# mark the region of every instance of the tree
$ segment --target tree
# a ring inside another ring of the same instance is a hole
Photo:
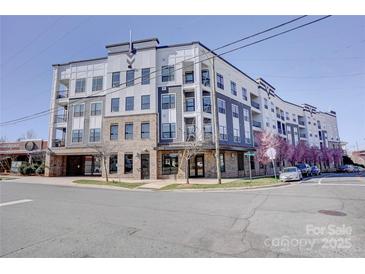
[[[269,132],[263,131],[264,132],[259,132],[255,134],[255,139],[257,143],[256,153],[257,159],[261,164],[265,165],[265,174],[266,172],[266,166],[270,161],[266,154],[267,150],[271,147],[277,150],[280,145],[281,141],[280,141],[278,136],[273,134]]]
[[[109,180],[108,169],[107,160],[111,155],[115,153],[115,146],[112,146],[108,144],[103,144],[100,146],[95,146],[93,147],[96,152],[95,157],[99,160],[102,165],[105,174],[106,182],[110,181]]]
[[[29,129],[31,130],[27,130],[24,134],[23,133],[21,137],[16,140],[18,141],[32,139],[38,138],[37,137],[37,136],[34,130],[33,129]]]
[[[297,146],[295,146],[293,157],[293,162],[304,162],[305,160],[305,156],[307,149],[308,151],[308,146],[306,142],[304,141],[300,141]]]

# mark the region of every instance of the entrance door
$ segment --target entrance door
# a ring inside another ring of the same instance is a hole
[[[204,165],[204,155],[196,155],[196,156],[189,160],[189,177],[203,177],[205,176]]]
[[[149,158],[149,154],[141,154],[141,179],[149,179],[150,177],[150,169]]]
[[[66,175],[69,176],[79,176],[84,175],[85,171],[84,162],[84,156],[68,156],[67,159],[67,168]]]

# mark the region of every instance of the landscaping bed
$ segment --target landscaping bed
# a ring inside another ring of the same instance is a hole
[[[144,185],[146,183],[139,183],[127,182],[113,181],[105,182],[107,181],[95,180],[74,180],[73,183],[89,185],[98,185],[113,186],[131,189]]]

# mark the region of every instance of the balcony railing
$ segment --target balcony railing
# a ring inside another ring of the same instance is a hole
[[[234,135],[233,140],[235,143],[240,143],[241,141],[241,140],[240,136],[235,136]]]
[[[298,121],[299,125],[303,125],[304,127],[305,123],[304,121],[303,121]]]
[[[66,114],[62,114],[60,115],[55,115],[55,123],[63,123],[67,121],[67,116]]]
[[[305,133],[301,133],[299,134],[300,138],[306,138],[306,134]]]
[[[56,92],[56,99],[68,98],[68,90],[60,90]]]
[[[252,123],[253,126],[259,128],[261,128],[261,122],[253,120]]]
[[[186,126],[185,129],[185,140],[188,141],[195,141],[196,136],[195,131],[195,126]]]
[[[63,139],[53,139],[52,142],[52,147],[64,147],[65,145],[65,140]]]
[[[256,102],[252,101],[251,102],[251,106],[257,109],[260,109],[260,104]]]

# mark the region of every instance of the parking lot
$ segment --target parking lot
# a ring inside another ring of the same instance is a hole
[[[1,229],[0,234],[0,257],[7,257],[365,257],[365,174],[327,174],[316,177],[311,177],[301,182],[295,182],[287,186],[248,190],[176,191],[172,192],[139,190],[134,191],[76,187],[33,183],[21,183],[16,180],[0,182],[1,199],[0,204]]]

